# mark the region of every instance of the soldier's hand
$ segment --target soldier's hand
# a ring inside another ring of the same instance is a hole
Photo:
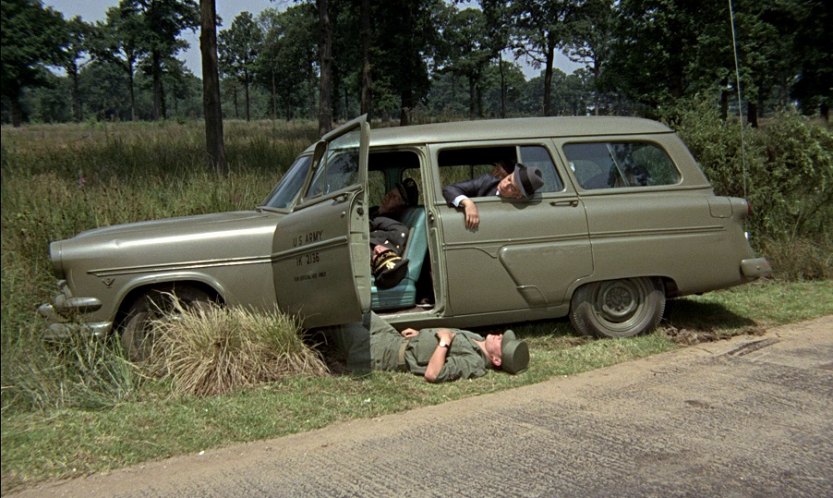
[[[455,333],[449,329],[441,329],[436,333],[436,337],[442,342],[444,342],[451,344],[455,336]]]
[[[407,338],[411,338],[417,336],[419,332],[415,329],[411,328],[406,328],[408,329],[405,329],[400,332],[403,337]]]

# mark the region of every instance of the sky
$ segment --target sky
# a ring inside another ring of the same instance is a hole
[[[104,21],[107,8],[118,6],[119,0],[42,0],[44,5],[62,13],[66,20],[77,15],[87,22]],[[218,31],[229,28],[235,17],[245,10],[256,16],[265,9],[270,7],[282,10],[291,4],[293,0],[216,0],[217,13],[222,19],[223,25],[218,27]],[[182,32],[182,37],[191,46],[186,51],[179,54],[186,66],[197,77],[202,77],[201,60],[199,45],[199,32],[192,32],[188,30]],[[559,53],[556,58],[556,67],[568,73],[579,67],[567,59],[563,54]],[[523,70],[527,79],[537,76],[540,70],[535,70],[521,61]]]
[[[104,21],[106,11],[110,8],[118,5],[119,0],[42,0],[44,5],[62,13],[66,20],[78,15],[86,22]],[[222,20],[223,25],[218,27],[218,31],[230,27],[235,17],[245,10],[255,15],[270,7],[282,10],[293,0],[216,0],[217,13]],[[197,77],[202,77],[201,59],[199,47],[199,31],[193,32],[186,30],[181,34],[190,47],[186,51],[179,54],[180,58],[185,61],[185,65]]]

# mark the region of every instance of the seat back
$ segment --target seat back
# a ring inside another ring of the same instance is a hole
[[[416,304],[416,284],[420,276],[426,255],[428,246],[425,208],[420,206],[408,207],[400,219],[409,227],[409,234],[402,257],[409,259],[407,276],[394,287],[387,289],[378,289],[373,284],[371,306],[373,310],[385,310],[412,307]]]

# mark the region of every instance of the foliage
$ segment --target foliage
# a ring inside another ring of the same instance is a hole
[[[222,394],[280,380],[291,375],[324,375],[328,370],[319,354],[303,342],[301,329],[297,320],[276,310],[270,313],[257,313],[238,307],[223,308],[213,303],[206,303],[187,309],[176,299],[172,316],[166,316],[153,322],[155,340],[150,358],[143,366],[150,375],[161,375],[163,379],[170,379],[175,393],[201,396]]]
[[[67,42],[63,16],[51,8],[44,8],[40,0],[3,0],[0,6],[0,44],[3,48],[0,52],[0,90],[4,98],[8,99],[11,105],[11,116],[14,126],[20,126],[23,117],[20,101],[23,89],[46,85],[47,66],[61,63],[62,46]]]
[[[757,129],[741,125],[735,120],[723,121],[710,98],[683,99],[674,107],[667,110],[666,119],[676,129],[700,163],[719,194],[748,198],[753,208],[753,216],[748,220],[752,233],[761,239],[777,242],[793,242],[818,246],[822,252],[833,249],[833,237],[828,229],[833,223],[833,134],[829,128],[812,122],[794,111],[782,111],[766,121]],[[808,275],[825,275],[824,271],[811,270]],[[791,275],[803,275],[802,271],[791,271]],[[824,257],[814,259],[823,265]]]
[[[250,114],[249,87],[254,79],[254,69],[258,55],[261,49],[263,35],[249,12],[243,12],[234,19],[231,28],[220,33],[218,41],[219,62],[225,73],[231,77],[235,78],[244,86],[246,98],[245,107],[245,114],[247,122],[251,119]]]

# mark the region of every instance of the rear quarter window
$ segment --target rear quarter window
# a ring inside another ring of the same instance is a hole
[[[572,170],[581,188],[587,190],[672,185],[680,182],[681,176],[676,166],[664,149],[657,144],[649,142],[604,141],[606,142],[579,143],[565,144],[563,149]]]

